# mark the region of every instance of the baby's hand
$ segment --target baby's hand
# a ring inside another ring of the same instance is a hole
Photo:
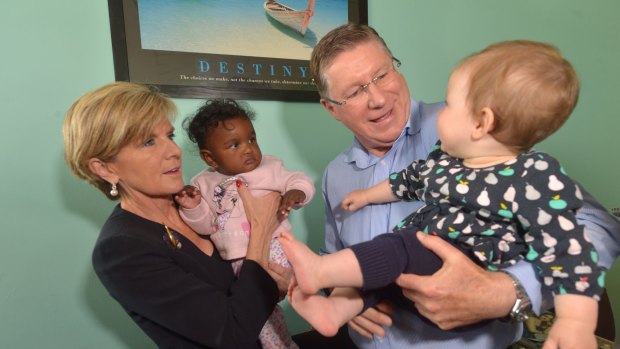
[[[283,196],[280,207],[278,211],[278,217],[281,219],[288,218],[289,214],[292,209],[298,209],[302,205],[306,198],[304,191],[293,189],[286,192]]]
[[[592,330],[590,324],[584,324],[579,321],[572,321],[572,319],[564,319],[560,317],[555,320],[547,337],[543,346],[543,349],[596,349],[597,347],[597,341],[595,335]]]
[[[341,205],[344,210],[349,211],[355,211],[368,205],[368,199],[365,190],[355,190],[345,196],[343,200]]]
[[[196,187],[190,185],[186,185],[179,193],[175,194],[174,199],[177,204],[181,207],[185,209],[190,209],[194,208],[199,205],[201,197],[200,192]]]

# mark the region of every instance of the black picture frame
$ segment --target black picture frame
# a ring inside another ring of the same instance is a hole
[[[200,62],[213,62],[237,64],[246,64],[296,68],[302,72],[307,71],[309,61],[305,60],[212,54],[142,49],[138,8],[138,0],[108,0],[115,77],[116,81],[127,81],[157,86],[161,91],[174,98],[231,98],[247,100],[268,100],[309,102],[320,100],[308,74],[289,76],[282,80],[249,79],[242,74],[230,75],[231,71],[222,72],[198,70]],[[348,21],[353,23],[368,24],[368,9],[367,0],[347,0]]]

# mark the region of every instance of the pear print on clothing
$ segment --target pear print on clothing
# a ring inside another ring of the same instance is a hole
[[[556,258],[555,254],[549,254],[551,255],[547,255],[541,258],[540,261],[544,263],[550,263],[554,262]]]
[[[494,185],[498,183],[498,180],[494,173],[490,173],[485,177],[484,181],[490,185]]]
[[[543,241],[544,246],[548,248],[555,247],[557,244],[557,239],[551,236],[551,235],[544,231],[542,231]]]
[[[537,219],[537,223],[542,226],[547,225],[551,220],[552,218],[553,217],[539,207],[539,213]]]
[[[502,164],[474,169],[463,166],[462,160],[452,158],[439,150],[418,168],[412,165],[410,172],[419,174],[421,170],[428,174],[410,180],[419,180],[424,189],[415,192],[418,196],[428,200],[426,204],[437,206],[425,211],[419,210],[420,217],[412,214],[403,227],[415,227],[470,250],[487,270],[500,270],[515,264],[522,260],[530,261],[534,269],[549,290],[555,294],[561,293],[582,294],[596,298],[604,281],[596,262],[599,257],[593,248],[586,234],[575,218],[575,210],[582,206],[583,196],[578,185],[567,176],[556,160],[546,154],[533,151],[524,153]],[[393,190],[400,189],[399,184],[404,184],[404,196],[411,197],[408,172],[404,172],[407,176],[394,179]],[[418,227],[419,222],[429,222]]]
[[[443,218],[439,220],[436,224],[438,230],[442,230],[443,229],[443,225],[446,219],[447,218]]]
[[[553,191],[559,191],[563,189],[564,189],[564,184],[560,181],[558,179],[555,175],[550,175],[549,178],[548,184],[548,188]]]
[[[462,233],[465,234],[469,234],[473,231],[472,230],[471,224],[468,224],[463,230],[462,228]]]
[[[482,192],[481,192],[477,198],[477,202],[479,205],[484,207],[489,206],[490,202],[489,196],[487,191],[486,186]]]
[[[509,202],[514,202],[515,196],[516,191],[513,185],[511,185],[504,194],[503,199]]]
[[[539,255],[538,252],[536,252],[532,246],[533,245],[529,245],[529,249],[527,254],[526,257],[527,260],[532,261],[537,259]]]
[[[529,229],[530,225],[530,224],[529,220],[522,216],[523,215],[518,214],[517,217],[520,223],[523,227],[525,230]]]
[[[499,242],[498,247],[500,251],[504,252],[508,252],[510,249],[510,248],[507,242],[502,240],[502,241]]]
[[[542,171],[546,170],[549,166],[548,162],[547,162],[543,160],[537,160],[534,165],[534,166],[537,170]]]
[[[461,213],[459,212],[453,222],[453,224],[459,224],[463,223],[465,217],[464,217],[463,213]]]
[[[502,240],[509,242],[515,242],[516,240],[515,236],[514,235],[510,233],[507,233],[502,236]]]
[[[578,185],[575,185],[575,196],[576,196],[578,200],[583,200],[583,196]]]
[[[401,183],[396,191],[396,195],[399,197],[403,197],[408,191],[405,185],[402,184]]]
[[[524,168],[526,168],[526,169],[530,167],[534,164],[534,160],[532,158],[528,158],[524,164]]]
[[[558,221],[561,228],[566,231],[570,231],[574,229],[575,227],[574,223],[563,216],[558,216]]]
[[[449,184],[447,183],[445,183],[439,190],[442,195],[447,196],[450,194],[449,188]]]
[[[526,184],[525,191],[525,195],[526,199],[533,201],[538,200],[541,196],[540,192],[537,191],[532,185],[528,184]]]

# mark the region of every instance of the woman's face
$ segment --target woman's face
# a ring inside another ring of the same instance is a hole
[[[121,198],[125,199],[129,198],[158,197],[165,197],[178,192],[183,188],[184,184],[181,167],[182,162],[180,149],[174,141],[174,127],[166,120],[156,125],[148,138],[136,143],[129,144],[122,148],[112,161],[108,163],[109,169],[116,174],[121,191]]]

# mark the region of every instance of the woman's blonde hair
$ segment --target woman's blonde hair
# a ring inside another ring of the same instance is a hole
[[[176,116],[176,107],[171,99],[153,87],[127,82],[115,82],[103,86],[82,96],[74,102],[65,115],[63,131],[65,159],[72,172],[78,177],[85,180],[100,190],[109,198],[113,200],[119,198],[109,195],[110,184],[91,171],[89,167],[89,160],[95,158],[104,161],[110,161],[128,144],[146,140],[156,125],[165,120],[173,121]]]
[[[567,120],[577,103],[580,87],[578,76],[570,63],[564,58],[556,47],[546,43],[523,40],[515,40],[496,43],[462,61],[456,69],[464,69],[468,73],[469,81],[467,100],[474,115],[478,115],[483,108],[490,107],[495,115],[495,124],[491,133],[495,139],[519,151],[526,151],[556,131]]]

